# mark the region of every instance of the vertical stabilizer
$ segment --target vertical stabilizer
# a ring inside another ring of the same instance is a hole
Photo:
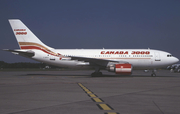
[[[20,21],[22,20],[16,19],[10,19],[9,22],[11,26],[15,36],[18,42],[20,48],[23,49],[43,49],[41,48],[46,49],[52,49],[51,47],[47,46],[38,39],[28,28],[28,27],[25,26],[23,22]]]

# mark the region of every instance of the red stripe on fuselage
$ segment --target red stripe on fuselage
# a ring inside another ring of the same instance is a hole
[[[20,46],[22,50],[23,49],[35,49],[40,50],[48,54],[56,56],[56,55],[53,54],[49,52],[42,48],[35,46]]]

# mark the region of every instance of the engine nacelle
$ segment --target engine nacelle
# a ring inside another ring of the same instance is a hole
[[[132,74],[132,70],[133,68],[131,64],[114,64],[110,65],[106,68],[108,68],[108,71],[113,72],[117,73],[115,74],[120,74],[131,75]]]

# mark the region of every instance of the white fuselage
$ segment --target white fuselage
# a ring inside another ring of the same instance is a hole
[[[45,53],[39,50],[32,50],[36,52],[34,57],[32,58],[38,61],[62,67],[86,67],[84,68],[89,67],[89,63],[88,62],[73,60],[70,59],[70,57],[84,57],[91,58],[102,59],[118,61],[125,61],[132,65],[133,67],[133,69],[147,69],[164,68],[168,66],[169,65],[176,63],[178,60],[178,59],[172,56],[168,56],[172,54],[163,51],[147,49],[53,49],[53,51],[62,55],[61,57],[57,56],[53,56]]]

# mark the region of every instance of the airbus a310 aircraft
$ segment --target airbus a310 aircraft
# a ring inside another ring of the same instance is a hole
[[[61,67],[82,68],[80,69],[94,68],[95,72],[90,75],[94,76],[101,75],[103,74],[99,71],[102,70],[107,70],[111,72],[115,72],[117,74],[126,74],[130,75],[134,69],[140,69],[144,70],[148,69],[153,71],[152,72],[151,76],[156,76],[155,71],[155,69],[161,68],[165,68],[170,65],[177,63],[180,60],[175,57],[173,57],[170,53],[162,51],[149,49],[55,49],[50,47],[46,45],[42,42],[18,19],[10,19],[9,21],[15,36],[18,42],[20,49],[16,49],[12,50],[8,49],[4,49],[4,50],[9,51],[15,54],[30,58],[37,61],[57,66]]]

